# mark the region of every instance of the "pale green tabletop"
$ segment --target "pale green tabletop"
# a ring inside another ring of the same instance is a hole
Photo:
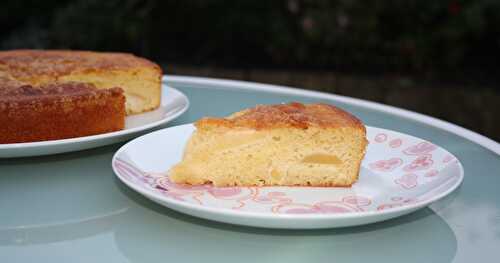
[[[115,178],[110,164],[113,154],[122,144],[108,146],[90,150],[49,156],[0,160],[0,262],[248,262],[477,262],[500,262],[500,160],[498,143],[460,129],[449,132],[453,127],[438,121],[434,123],[422,116],[406,116],[404,112],[329,96],[305,92],[275,89],[267,86],[199,79],[172,77],[167,82],[187,95],[191,103],[190,110],[168,126],[188,123],[207,115],[222,116],[245,107],[261,104],[294,101],[308,102],[321,101],[332,102],[354,113],[368,125],[396,130],[426,139],[445,148],[458,157],[465,169],[465,179],[461,187],[450,196],[430,206],[409,215],[380,223],[350,228],[302,231],[262,229],[228,225],[195,218],[178,213],[156,204],[129,189]],[[455,134],[459,133],[471,140]]]

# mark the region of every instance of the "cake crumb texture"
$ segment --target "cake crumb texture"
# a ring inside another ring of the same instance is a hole
[[[182,161],[170,170],[170,178],[176,183],[196,185],[208,183],[219,186],[351,186],[358,178],[361,162],[364,156],[367,144],[365,127],[360,120],[340,108],[326,104],[304,104],[296,103],[273,105],[261,105],[235,113],[226,118],[204,118],[195,123],[197,129],[187,143]]]

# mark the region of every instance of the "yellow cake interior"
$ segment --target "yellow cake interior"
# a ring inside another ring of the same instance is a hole
[[[106,89],[114,87],[120,87],[124,90],[124,94],[126,98],[126,109],[127,115],[140,113],[152,110],[156,108],[160,105],[161,93],[161,83],[160,83],[157,71],[151,68],[136,68],[136,69],[93,72],[66,75],[59,78],[60,81],[73,81],[90,83],[94,84],[97,88]]]
[[[307,129],[285,128],[279,128],[268,130],[259,130],[243,128],[231,129],[224,127],[203,127],[195,132],[187,144],[182,162],[174,167],[170,172],[170,177],[174,182],[190,184],[198,184],[211,183],[216,186],[283,185],[292,186],[296,185],[307,186],[350,186],[357,180],[358,176],[360,163],[364,155],[366,143],[364,131],[359,129],[349,127],[343,128],[311,128]]]

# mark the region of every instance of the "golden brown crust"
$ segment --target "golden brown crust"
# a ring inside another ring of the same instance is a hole
[[[88,83],[70,82],[64,83],[57,83],[45,85],[38,87],[34,87],[30,85],[23,85],[15,87],[0,86],[0,105],[5,105],[17,103],[26,103],[30,104],[33,102],[49,102],[51,103],[60,100],[61,102],[81,99],[82,98],[93,98],[97,99],[100,97],[108,95],[113,96],[121,96],[124,92],[119,88],[106,89],[100,90],[95,88],[94,85]]]
[[[0,86],[0,143],[13,143],[39,141],[70,138],[97,134],[124,129],[125,111],[125,98],[121,89],[116,88],[101,90],[95,89],[92,84],[76,83],[65,83],[45,86],[40,88],[26,85],[16,87]]]
[[[256,130],[289,127],[304,129],[314,126],[324,128],[350,127],[365,130],[365,128],[361,121],[351,114],[339,108],[332,105],[320,103],[314,104],[305,104],[293,102],[288,104],[270,105],[261,105],[238,112],[226,118],[204,118],[196,122],[197,128],[215,126],[233,128],[238,127],[256,129]]]
[[[25,81],[42,76],[56,80],[58,77],[74,73],[80,73],[110,70],[126,70],[131,68],[144,67],[153,68],[161,74],[161,70],[159,66],[145,59],[130,54],[122,53],[110,53],[86,51],[52,50],[13,50],[9,51],[4,51],[0,52],[0,71],[8,72],[14,79]]]

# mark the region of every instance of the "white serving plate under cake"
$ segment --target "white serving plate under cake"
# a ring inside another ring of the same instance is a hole
[[[196,186],[178,185],[171,182],[167,172],[172,166],[181,160],[185,145],[195,128],[191,123],[157,131],[135,139],[118,150],[112,161],[113,170],[119,179],[131,188],[157,203],[186,214],[215,221],[241,225],[274,228],[308,229],[353,226],[377,222],[404,215],[424,207],[448,195],[459,186],[463,179],[464,173],[462,166],[457,158],[441,147],[416,137],[394,131],[367,126],[367,138],[369,142],[366,155],[363,161],[359,179],[351,188],[320,187],[214,187],[210,185]]]

